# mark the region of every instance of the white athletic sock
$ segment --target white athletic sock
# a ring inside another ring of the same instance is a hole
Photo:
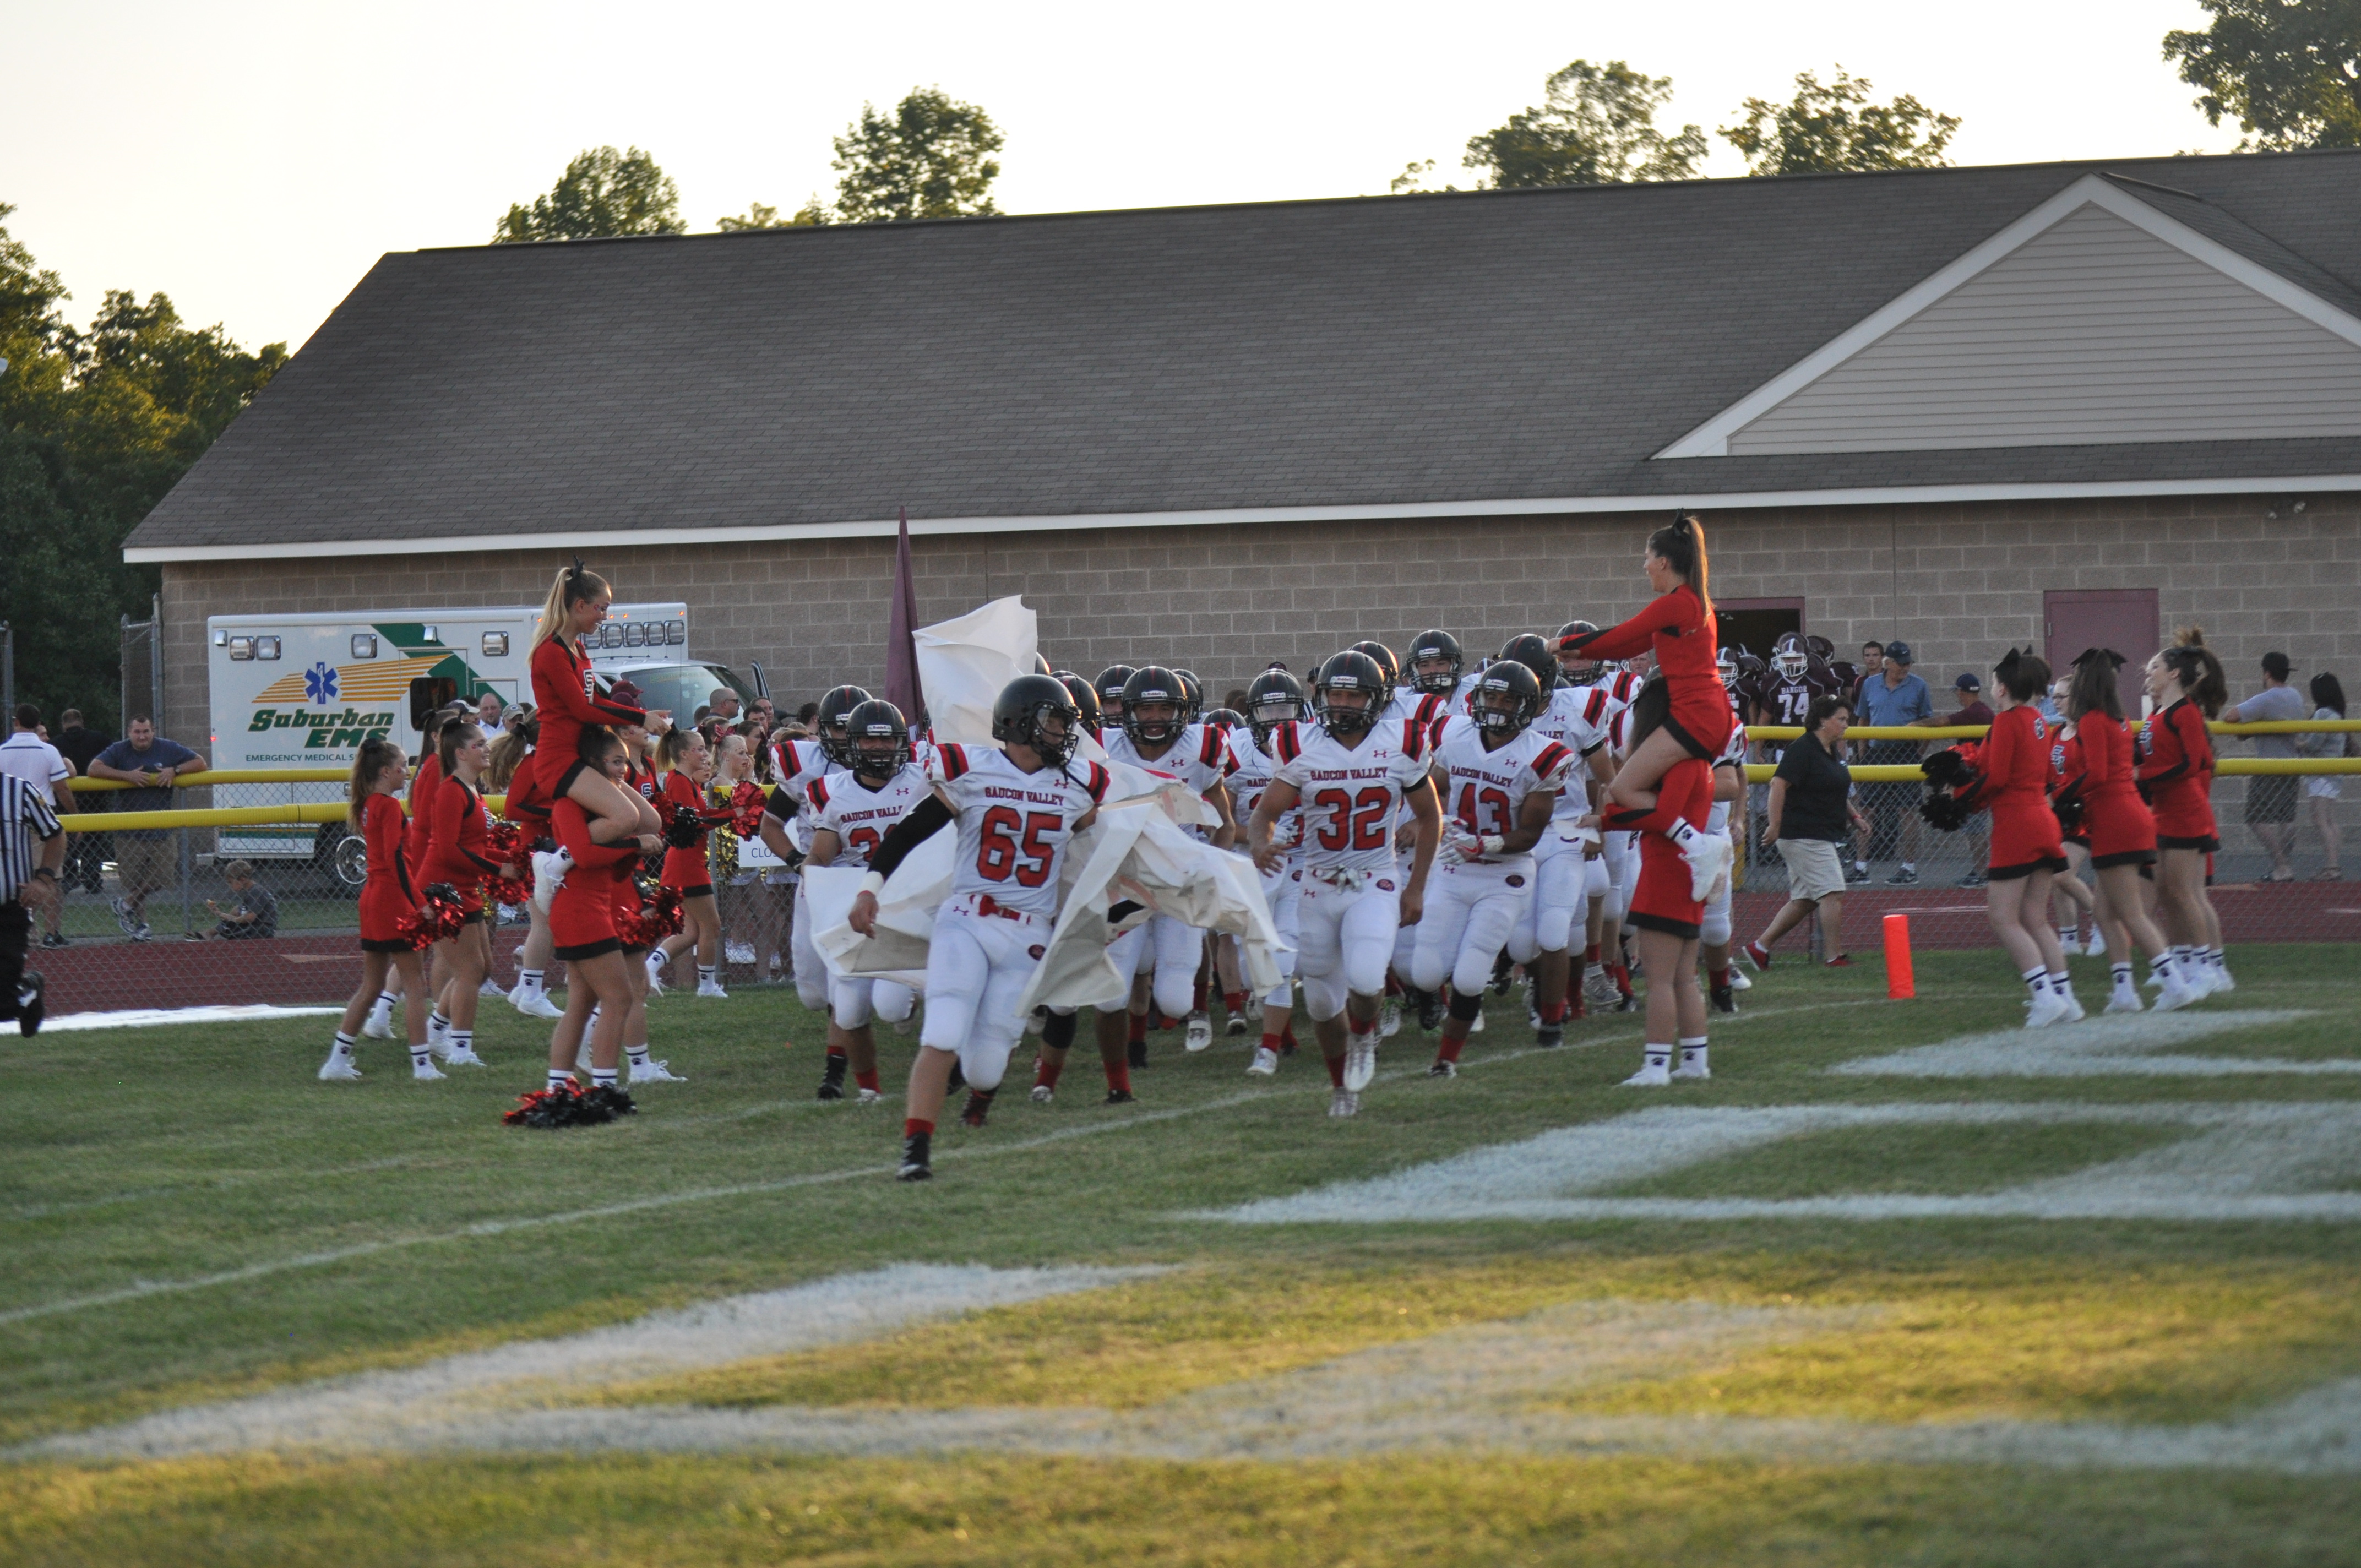
[[[1678,819],[1666,831],[1666,836],[1678,846],[1685,850],[1696,839],[1700,837],[1699,829],[1685,819]]]
[[[603,1087],[613,1088],[617,1083],[619,1069],[611,1068],[603,1069],[593,1068],[592,1077],[594,1088]]]
[[[528,969],[520,970],[520,987],[532,995],[539,995],[544,992],[544,971]]]
[[[387,991],[381,991],[373,1004],[373,1013],[377,1015],[382,1017],[390,1015],[398,1000],[395,994]]]
[[[594,1002],[594,1007],[585,1026],[585,1036],[586,1040],[598,1022],[601,1013],[603,1004]]]
[[[414,1070],[431,1067],[432,1058],[431,1046],[416,1046],[410,1048],[410,1052]]]
[[[2113,989],[2116,991],[2132,991],[2135,986],[2133,963],[2126,961],[2118,961],[2110,964]]]
[[[447,1035],[451,1027],[450,1021],[437,1009],[430,1014],[428,1032],[430,1042],[440,1039]]]
[[[2057,928],[2061,947],[2073,947],[2078,944],[2079,935],[2079,927],[2071,926]]]
[[[2169,979],[2175,972],[2177,949],[2169,948],[2164,951],[2150,956],[2150,975],[2162,981]]]
[[[697,965],[698,981],[701,986],[717,982],[718,966]]]
[[[2037,1000],[2048,981],[2048,972],[2044,965],[2037,965],[2023,971],[2021,977]]]
[[[1680,1052],[1680,1066],[1685,1069],[1708,1066],[1708,1038],[1704,1036],[1684,1037],[1679,1041]]]
[[[570,1087],[574,1084],[574,1080],[570,1071],[551,1068],[546,1073],[546,1088],[551,1090]]]
[[[1900,870],[1915,872],[1916,869],[1915,861],[1905,861],[1901,862]]]
[[[356,1047],[356,1037],[340,1030],[335,1034],[332,1055],[347,1061],[352,1059]]]
[[[464,1053],[472,1054],[473,1031],[452,1029],[446,1036],[446,1044],[449,1053],[456,1056]]]
[[[2169,951],[2169,958],[2176,966],[2185,966],[2194,961],[2196,950],[2191,945],[2174,945]]]
[[[2070,977],[2065,970],[2050,971],[2048,975],[2048,987],[2059,995],[2067,995],[2070,991]]]
[[[650,1046],[646,1043],[625,1047],[629,1065],[634,1068],[645,1066],[649,1059]]]
[[[2225,954],[2223,948],[2216,947],[2204,949],[2204,959],[2209,965],[2217,970],[2225,969]]]
[[[1648,1069],[1669,1068],[1674,1051],[1673,1046],[1650,1042],[1643,1046],[1643,1066]]]

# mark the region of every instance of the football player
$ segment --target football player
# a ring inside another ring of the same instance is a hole
[[[1440,814],[1429,779],[1428,737],[1412,723],[1390,728],[1379,722],[1387,684],[1383,672],[1368,655],[1349,650],[1323,663],[1311,694],[1318,723],[1282,723],[1273,734],[1271,749],[1278,766],[1250,820],[1250,840],[1257,867],[1268,875],[1286,863],[1274,834],[1289,813],[1302,806],[1299,973],[1332,1079],[1331,1116],[1352,1117],[1376,1069],[1379,1001],[1399,927],[1417,922],[1439,836]],[[1400,869],[1391,825],[1406,802],[1415,821],[1412,862],[1406,877]]]
[[[930,792],[925,771],[915,763],[905,719],[893,703],[872,699],[854,707],[845,718],[852,765],[812,782],[806,792],[811,834],[807,864],[825,867],[849,858],[866,865],[887,832]],[[872,1016],[899,1025],[910,1016],[917,996],[909,987],[884,979],[837,978],[831,981],[824,1076],[816,1097],[822,1101],[842,1100],[848,1067],[855,1080],[859,1104],[876,1103],[882,1098]]]
[[[819,702],[814,738],[781,738],[773,748],[776,784],[770,793],[759,833],[763,843],[789,866],[800,866],[811,842],[805,801],[809,785],[833,770],[851,768],[851,758],[846,726],[851,712],[872,696],[858,685],[845,685],[830,689]],[[825,1013],[829,1000],[829,981],[824,963],[812,941],[812,922],[799,878],[791,914],[790,959],[799,1000],[807,1010]]]
[[[1263,892],[1284,949],[1277,957],[1281,980],[1262,1000],[1262,1038],[1246,1073],[1266,1078],[1276,1073],[1280,1056],[1294,1047],[1291,1022],[1300,928],[1301,813],[1300,808],[1276,823],[1273,837],[1279,857],[1276,870],[1258,871]],[[1285,670],[1271,670],[1259,676],[1248,686],[1246,724],[1230,731],[1228,744],[1235,769],[1229,781],[1236,810],[1251,819],[1279,765],[1269,747],[1279,726],[1306,718],[1310,708],[1301,685]]]

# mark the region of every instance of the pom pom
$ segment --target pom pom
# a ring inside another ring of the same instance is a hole
[[[503,1114],[502,1122],[509,1125],[551,1128],[598,1124],[636,1113],[636,1107],[627,1091],[616,1087],[598,1086],[587,1091],[570,1081],[558,1087],[522,1094],[516,1106]]]
[[[437,941],[457,936],[466,925],[466,912],[456,889],[448,883],[436,883],[426,887],[424,901],[414,915],[403,916],[396,925],[397,935],[409,942],[413,949],[424,949]]]
[[[1929,825],[1940,831],[1950,832],[1959,830],[1975,814],[1968,803],[1948,791],[1938,790],[1921,803],[1920,815]]]
[[[695,849],[705,833],[707,825],[701,815],[694,807],[675,805],[664,833],[665,842],[673,848],[683,850]]]
[[[1938,751],[1924,760],[1920,764],[1922,773],[1929,781],[1945,787],[1957,788],[1975,776],[1979,751],[1971,741]]]
[[[2082,833],[2086,813],[2086,804],[2079,794],[2059,795],[2052,800],[2052,810],[2059,825],[2062,837],[2074,837]]]
[[[766,806],[767,796],[761,785],[747,780],[733,786],[729,800],[729,829],[743,840],[759,839],[761,823]]]
[[[630,945],[653,947],[670,936],[678,934],[684,929],[685,916],[680,892],[669,887],[660,887],[644,899],[637,918],[636,939]]]
[[[509,907],[522,907],[528,904],[533,893],[533,884],[529,880],[505,876],[494,876],[487,881],[487,894],[490,901]]]
[[[523,829],[514,822],[500,820],[491,824],[487,835],[487,858],[504,865],[522,865],[525,853]]]

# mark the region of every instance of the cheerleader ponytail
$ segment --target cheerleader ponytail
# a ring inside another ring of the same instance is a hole
[[[365,807],[369,795],[376,792],[378,778],[398,761],[407,769],[407,758],[391,741],[381,737],[373,737],[363,741],[357,751],[348,783],[348,822],[357,830],[364,827]]]
[[[571,607],[610,591],[606,580],[588,570],[577,555],[570,565],[558,570],[540,614],[533,646],[537,649],[541,644],[558,637],[567,629]]]
[[[1695,516],[1685,510],[1678,512],[1674,522],[1652,532],[1646,547],[1681,575],[1697,593],[1708,618],[1713,613],[1709,593],[1708,551],[1702,524]]]
[[[2161,656],[2167,667],[2174,672],[2188,696],[2198,706],[2209,720],[2215,718],[2227,701],[2226,675],[2218,656],[2204,642],[2202,627],[2191,626],[2176,630],[2174,647],[2165,650]]]

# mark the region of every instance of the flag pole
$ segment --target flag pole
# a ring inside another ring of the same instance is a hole
[[[917,621],[914,578],[906,507],[901,508],[889,621],[889,640],[886,662],[885,697],[898,707],[914,733],[921,729],[924,699],[916,655],[914,636]]]

